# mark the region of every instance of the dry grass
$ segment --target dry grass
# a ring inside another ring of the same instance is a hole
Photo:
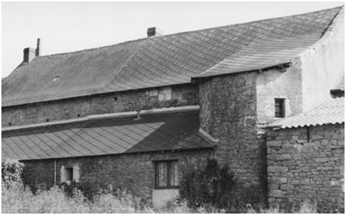
[[[159,209],[155,209],[141,204],[140,199],[132,195],[125,192],[116,192],[115,194],[107,193],[100,194],[95,197],[93,202],[86,199],[80,191],[75,190],[72,197],[67,197],[64,191],[58,187],[54,187],[47,191],[40,191],[35,195],[29,190],[24,188],[21,183],[12,183],[7,187],[5,187],[3,182],[2,189],[2,213],[187,213],[192,212],[187,208],[186,203],[179,205],[173,202],[165,207]]]
[[[58,187],[54,187],[47,191],[40,191],[35,195],[29,190],[24,188],[21,183],[12,183],[5,188],[4,183],[2,185],[2,213],[223,213],[226,211],[208,206],[198,208],[195,210],[189,209],[186,202],[178,203],[175,201],[168,202],[165,207],[154,209],[153,208],[142,204],[139,198],[125,192],[107,192],[97,195],[92,202],[85,198],[80,191],[75,190],[72,197],[67,197],[64,191]],[[311,204],[307,202],[303,202],[298,209],[290,209],[289,211],[278,208],[261,209],[258,211],[254,210],[250,205],[247,206],[246,213],[317,213],[316,204]]]

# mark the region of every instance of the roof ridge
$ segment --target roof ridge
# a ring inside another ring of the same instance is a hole
[[[252,21],[240,23],[233,24],[220,26],[207,28],[195,30],[183,32],[176,33],[165,35],[159,36],[162,37],[171,36],[183,34],[191,33],[208,30],[213,30],[215,29],[228,27],[233,26],[245,25],[253,23],[257,23],[267,21],[273,20],[286,18],[291,17],[301,16],[315,13],[319,13],[323,11],[333,10],[337,8],[340,8],[340,10],[337,15],[338,15],[341,10],[344,6],[345,5],[341,6],[315,11],[310,12],[306,13],[290,15],[278,17],[270,18],[259,20]],[[150,38],[150,39],[154,39],[158,37],[152,37],[154,38]]]
[[[175,33],[164,35],[157,37],[149,37],[141,38],[133,40],[126,41],[119,43],[98,47],[80,50],[69,52],[59,53],[48,55],[39,56],[33,59],[47,57],[49,57],[68,54],[73,54],[81,52],[90,51],[100,49],[108,48],[119,45],[123,45],[129,43],[142,41],[146,40],[159,38],[184,34],[192,33],[202,31],[211,30],[233,26],[245,25],[247,24],[263,22],[278,19],[300,16],[305,15],[322,12],[322,11],[333,10],[337,8],[340,8],[340,10],[337,14],[333,19],[331,23],[333,22],[335,18],[340,12],[344,7],[344,6],[345,5],[337,7],[324,9],[322,10],[314,11],[306,13],[291,15],[279,17],[270,18],[266,19],[252,21],[248,22],[233,24],[220,26],[201,29],[189,31]]]
[[[140,38],[138,39],[127,41],[122,42],[110,45],[103,46],[99,47],[84,49],[75,51],[59,53],[47,55],[38,56],[33,59],[34,60],[40,58],[50,57],[55,56],[62,55],[73,54],[81,52],[91,51],[101,49],[105,49],[110,48],[114,46],[118,46],[128,44],[126,43],[140,42],[141,40],[145,40],[148,38]]]

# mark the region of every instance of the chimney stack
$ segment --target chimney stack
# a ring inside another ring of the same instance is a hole
[[[35,57],[36,52],[35,49],[31,48],[25,48],[23,52],[24,52],[24,57],[23,61],[24,63],[28,63],[32,61]]]
[[[148,37],[157,36],[161,36],[163,35],[163,31],[160,29],[156,27],[150,27],[152,28],[148,28],[147,33]]]
[[[38,38],[37,41],[36,54],[36,56],[40,56],[41,51],[40,44],[40,38]]]
[[[30,63],[36,56],[40,56],[41,51],[40,42],[40,38],[38,38],[37,41],[37,45],[36,49],[32,48],[25,48],[23,52],[24,52],[23,61],[25,63]]]

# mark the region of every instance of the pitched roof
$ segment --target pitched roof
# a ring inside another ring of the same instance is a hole
[[[311,110],[301,114],[287,118],[281,119],[269,124],[269,127],[294,128],[293,127],[316,126],[318,125],[344,123],[344,97],[340,97],[342,98],[337,98],[326,101],[315,108]]]
[[[343,8],[339,7],[306,14],[285,17],[195,31],[156,37],[152,37],[100,48],[92,49],[69,53],[37,57],[28,64],[23,65],[15,69],[2,84],[2,106],[8,106],[68,98],[103,93],[139,89],[177,84],[190,83],[192,77],[201,77],[253,70],[288,62],[301,51],[317,42],[323,35],[339,12],[343,14]]]
[[[145,115],[140,119],[136,121],[134,117],[114,118],[102,119],[48,126],[6,131],[2,131],[2,156],[13,159],[24,160],[61,158],[104,155],[130,153],[188,149],[212,148],[214,146],[198,133],[199,125],[199,116],[198,111],[150,115]]]

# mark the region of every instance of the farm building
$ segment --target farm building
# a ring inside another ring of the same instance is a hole
[[[301,114],[273,122],[268,126],[271,128],[267,133],[267,153],[269,196],[269,202],[273,204],[278,203],[284,198],[299,199],[311,198],[317,200],[325,200],[329,202],[336,202],[344,199],[344,189],[343,191],[344,180],[344,97],[328,100],[308,111]]]
[[[266,128],[281,119],[287,119],[308,111],[333,97],[343,96],[339,83],[344,77],[344,7],[339,7],[310,13],[169,35],[158,35],[155,28],[149,28],[147,38],[140,39],[109,46],[68,53],[40,56],[40,39],[36,49],[25,47],[23,61],[2,83],[2,156],[23,161],[30,170],[26,180],[28,184],[44,184],[48,187],[64,182],[85,181],[129,189],[137,195],[158,206],[178,194],[179,184],[183,169],[188,166],[199,167],[208,157],[216,158],[222,164],[228,163],[238,178],[248,184],[253,184],[265,193],[269,182],[269,202],[279,202],[283,195],[293,196],[298,192],[284,191],[284,186],[270,182],[279,174],[281,179],[282,169],[287,163],[273,159],[271,145],[280,132],[286,132],[285,124],[281,125],[283,130],[268,131],[271,136],[267,139]],[[322,195],[329,196],[333,189],[323,187]],[[320,174],[331,169],[318,169]],[[338,157],[337,164],[344,164]],[[337,151],[343,153],[343,147]]]

